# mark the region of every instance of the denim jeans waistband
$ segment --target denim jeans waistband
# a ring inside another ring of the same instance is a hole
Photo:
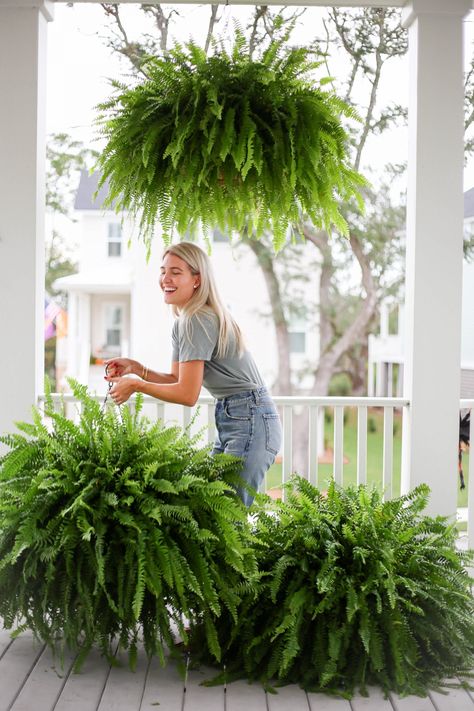
[[[253,398],[256,403],[260,397],[269,396],[268,390],[264,385],[262,387],[252,390],[243,391],[227,396],[221,398],[217,398],[216,402],[224,403],[229,401],[242,400],[250,398]]]

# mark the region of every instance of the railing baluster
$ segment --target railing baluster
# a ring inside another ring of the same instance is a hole
[[[309,445],[308,449],[309,465],[309,480],[314,486],[318,486],[318,445],[319,441],[318,434],[319,436],[318,428],[319,410],[318,406],[311,405],[309,409]]]
[[[187,406],[183,406],[182,409],[182,425],[183,429],[186,429],[189,425],[191,421],[192,408],[191,410],[191,408]]]
[[[344,406],[334,406],[334,451],[333,466],[335,482],[341,486],[343,483],[343,446],[344,438],[343,434],[344,422]]]
[[[357,443],[357,484],[367,484],[367,407],[363,406],[358,406]]]
[[[292,411],[293,409],[291,405],[285,405],[283,408],[283,420],[282,424],[283,430],[283,448],[282,471],[282,483],[285,484],[290,478],[292,471]],[[285,501],[285,491],[283,488],[282,497]]]
[[[156,407],[157,419],[163,422],[164,422],[165,411],[165,407],[164,403],[158,401],[156,405]]]
[[[215,440],[215,430],[216,432],[215,424],[215,404],[207,404],[207,412],[208,434],[208,443],[213,444]]]
[[[384,500],[391,499],[392,495],[393,452],[393,407],[387,406],[384,410],[383,443],[383,492]]]

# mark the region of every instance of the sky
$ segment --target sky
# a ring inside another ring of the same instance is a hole
[[[48,47],[47,110],[47,133],[64,132],[92,147],[100,148],[94,123],[97,114],[96,105],[111,94],[109,79],[127,79],[128,64],[106,47],[105,40],[107,23],[103,9],[97,4],[55,4],[55,21],[49,24]],[[364,172],[377,171],[387,162],[400,163],[407,159],[407,128],[399,128],[386,133],[382,139],[372,141],[367,147]],[[385,78],[380,91],[381,104],[393,102],[408,105],[408,63],[405,57],[387,64]],[[179,22],[180,33],[177,39],[185,42],[189,37],[191,27],[196,38],[204,37],[209,15],[209,6],[180,5],[176,8],[183,17]],[[309,43],[316,33],[315,28],[321,27],[322,8],[308,8],[302,18],[295,36],[299,43]],[[245,6],[229,6],[225,8],[217,30],[228,38],[232,33],[234,19],[244,20],[251,9]],[[121,13],[132,37],[146,24],[137,6],[122,4]],[[471,13],[465,24],[468,51],[473,51],[474,17]],[[343,74],[344,67],[339,63],[337,51],[329,60],[330,73],[336,78]],[[471,160],[465,172],[465,189],[474,186],[474,160]]]

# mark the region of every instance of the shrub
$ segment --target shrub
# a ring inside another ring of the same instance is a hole
[[[372,433],[376,433],[378,429],[377,425],[377,421],[375,417],[374,416],[370,416],[369,415],[367,424],[368,426],[368,432],[374,434]]]
[[[138,636],[142,634],[147,655],[158,654],[163,660],[163,645],[173,646],[172,623],[186,640],[183,615],[191,621],[206,612],[206,640],[216,657],[220,658],[213,621],[225,607],[233,617],[238,599],[235,588],[254,571],[253,558],[248,549],[248,527],[245,508],[233,493],[231,483],[240,467],[239,460],[225,455],[212,457],[207,449],[200,449],[180,428],[151,424],[140,416],[141,400],[137,399],[134,415],[126,408],[104,412],[83,387],[71,380],[72,390],[83,406],[78,425],[67,419],[63,411],[56,413],[50,395],[46,398],[45,413],[52,421],[49,429],[38,410],[34,409],[33,424],[18,423],[21,433],[1,437],[11,450],[0,459],[0,613],[7,629],[19,623],[51,646],[79,650],[78,667],[94,643],[111,659],[116,643],[129,651],[130,664],[134,666]]]
[[[427,485],[418,486],[411,494],[383,503],[379,492],[362,487],[341,490],[332,483],[325,498],[304,479],[295,479],[288,489],[288,502],[263,503],[255,519],[254,543],[262,577],[257,587],[246,594],[239,607],[236,622],[227,613],[215,620],[228,678],[246,676],[252,680],[281,683],[297,683],[307,690],[333,691],[350,696],[357,687],[364,693],[370,682],[397,692],[422,694],[448,676],[468,674],[474,665],[474,606],[469,577],[464,566],[473,561],[473,554],[455,550],[456,529],[443,519],[421,515],[429,494]],[[205,647],[199,625],[193,632],[192,646],[197,658],[208,661],[213,657]]]
[[[329,396],[335,396],[341,397],[350,396],[352,393],[352,382],[350,378],[347,373],[338,373],[332,377],[329,385],[328,392]]]

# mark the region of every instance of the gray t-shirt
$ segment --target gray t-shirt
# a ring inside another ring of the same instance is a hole
[[[191,343],[188,337],[182,323],[178,317],[174,323],[172,333],[172,361],[183,362],[197,360],[205,360],[204,367],[203,385],[214,398],[221,398],[243,391],[256,389],[265,386],[250,352],[246,351],[240,357],[235,346],[235,340],[231,339],[228,355],[222,358],[216,358],[219,329],[218,317],[214,313],[201,313],[191,317]]]

